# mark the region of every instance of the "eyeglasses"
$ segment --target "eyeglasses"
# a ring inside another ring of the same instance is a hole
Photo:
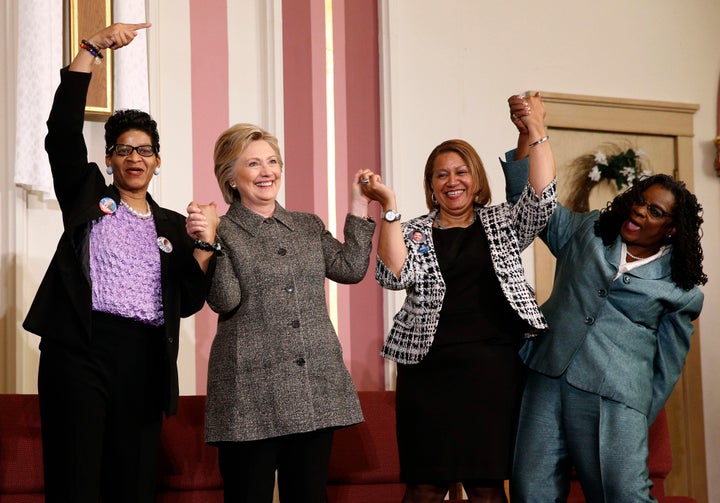
[[[115,144],[108,149],[108,155],[114,150],[117,155],[125,157],[131,155],[133,151],[137,151],[140,156],[145,157],[149,157],[154,156],[156,152],[155,148],[151,145],[147,145],[133,146],[125,144]]]
[[[634,205],[637,206],[645,207],[649,216],[654,219],[671,218],[673,215],[667,212],[658,206],[654,204],[649,204],[644,201],[640,196],[634,200]]]

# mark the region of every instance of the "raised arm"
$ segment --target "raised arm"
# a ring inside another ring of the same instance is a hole
[[[407,252],[399,219],[391,222],[381,217],[377,255],[389,270],[398,278],[407,257]],[[377,201],[381,206],[383,215],[390,210],[397,212],[396,197],[393,190],[382,182],[381,177],[369,170],[364,170],[361,174],[361,188],[364,195],[370,199]],[[367,180],[366,184],[363,180]]]
[[[556,176],[555,163],[544,120],[545,114],[544,104],[539,93],[529,94],[525,96],[511,96],[508,100],[511,112],[511,118],[519,130],[518,147],[516,154],[516,160],[529,156],[529,181],[536,194],[540,195]]]
[[[137,35],[137,30],[150,27],[152,23],[139,23],[133,24],[119,23],[115,23],[95,33],[83,42],[83,46],[70,64],[69,70],[78,72],[91,73],[95,59],[98,54],[102,55],[102,51],[109,49],[116,50],[129,44]]]

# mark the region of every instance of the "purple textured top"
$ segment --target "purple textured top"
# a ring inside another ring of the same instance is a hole
[[[161,280],[160,251],[157,241],[157,233],[153,218],[140,218],[132,214],[122,205],[118,205],[116,211],[93,222],[90,234],[90,271],[93,310],[112,314],[135,320],[158,327],[164,323]]]

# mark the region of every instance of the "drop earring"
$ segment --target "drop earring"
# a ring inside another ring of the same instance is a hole
[[[111,165],[107,165],[109,166],[106,166],[106,172],[108,175],[112,175],[113,173],[113,167]]]
[[[153,172],[155,176],[159,175],[160,173],[160,169],[159,167],[155,167]]]

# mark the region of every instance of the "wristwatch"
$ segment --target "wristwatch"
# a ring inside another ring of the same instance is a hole
[[[384,212],[383,211],[382,218],[388,222],[393,222],[398,221],[401,219],[401,215],[395,211],[393,210],[388,210]]]

